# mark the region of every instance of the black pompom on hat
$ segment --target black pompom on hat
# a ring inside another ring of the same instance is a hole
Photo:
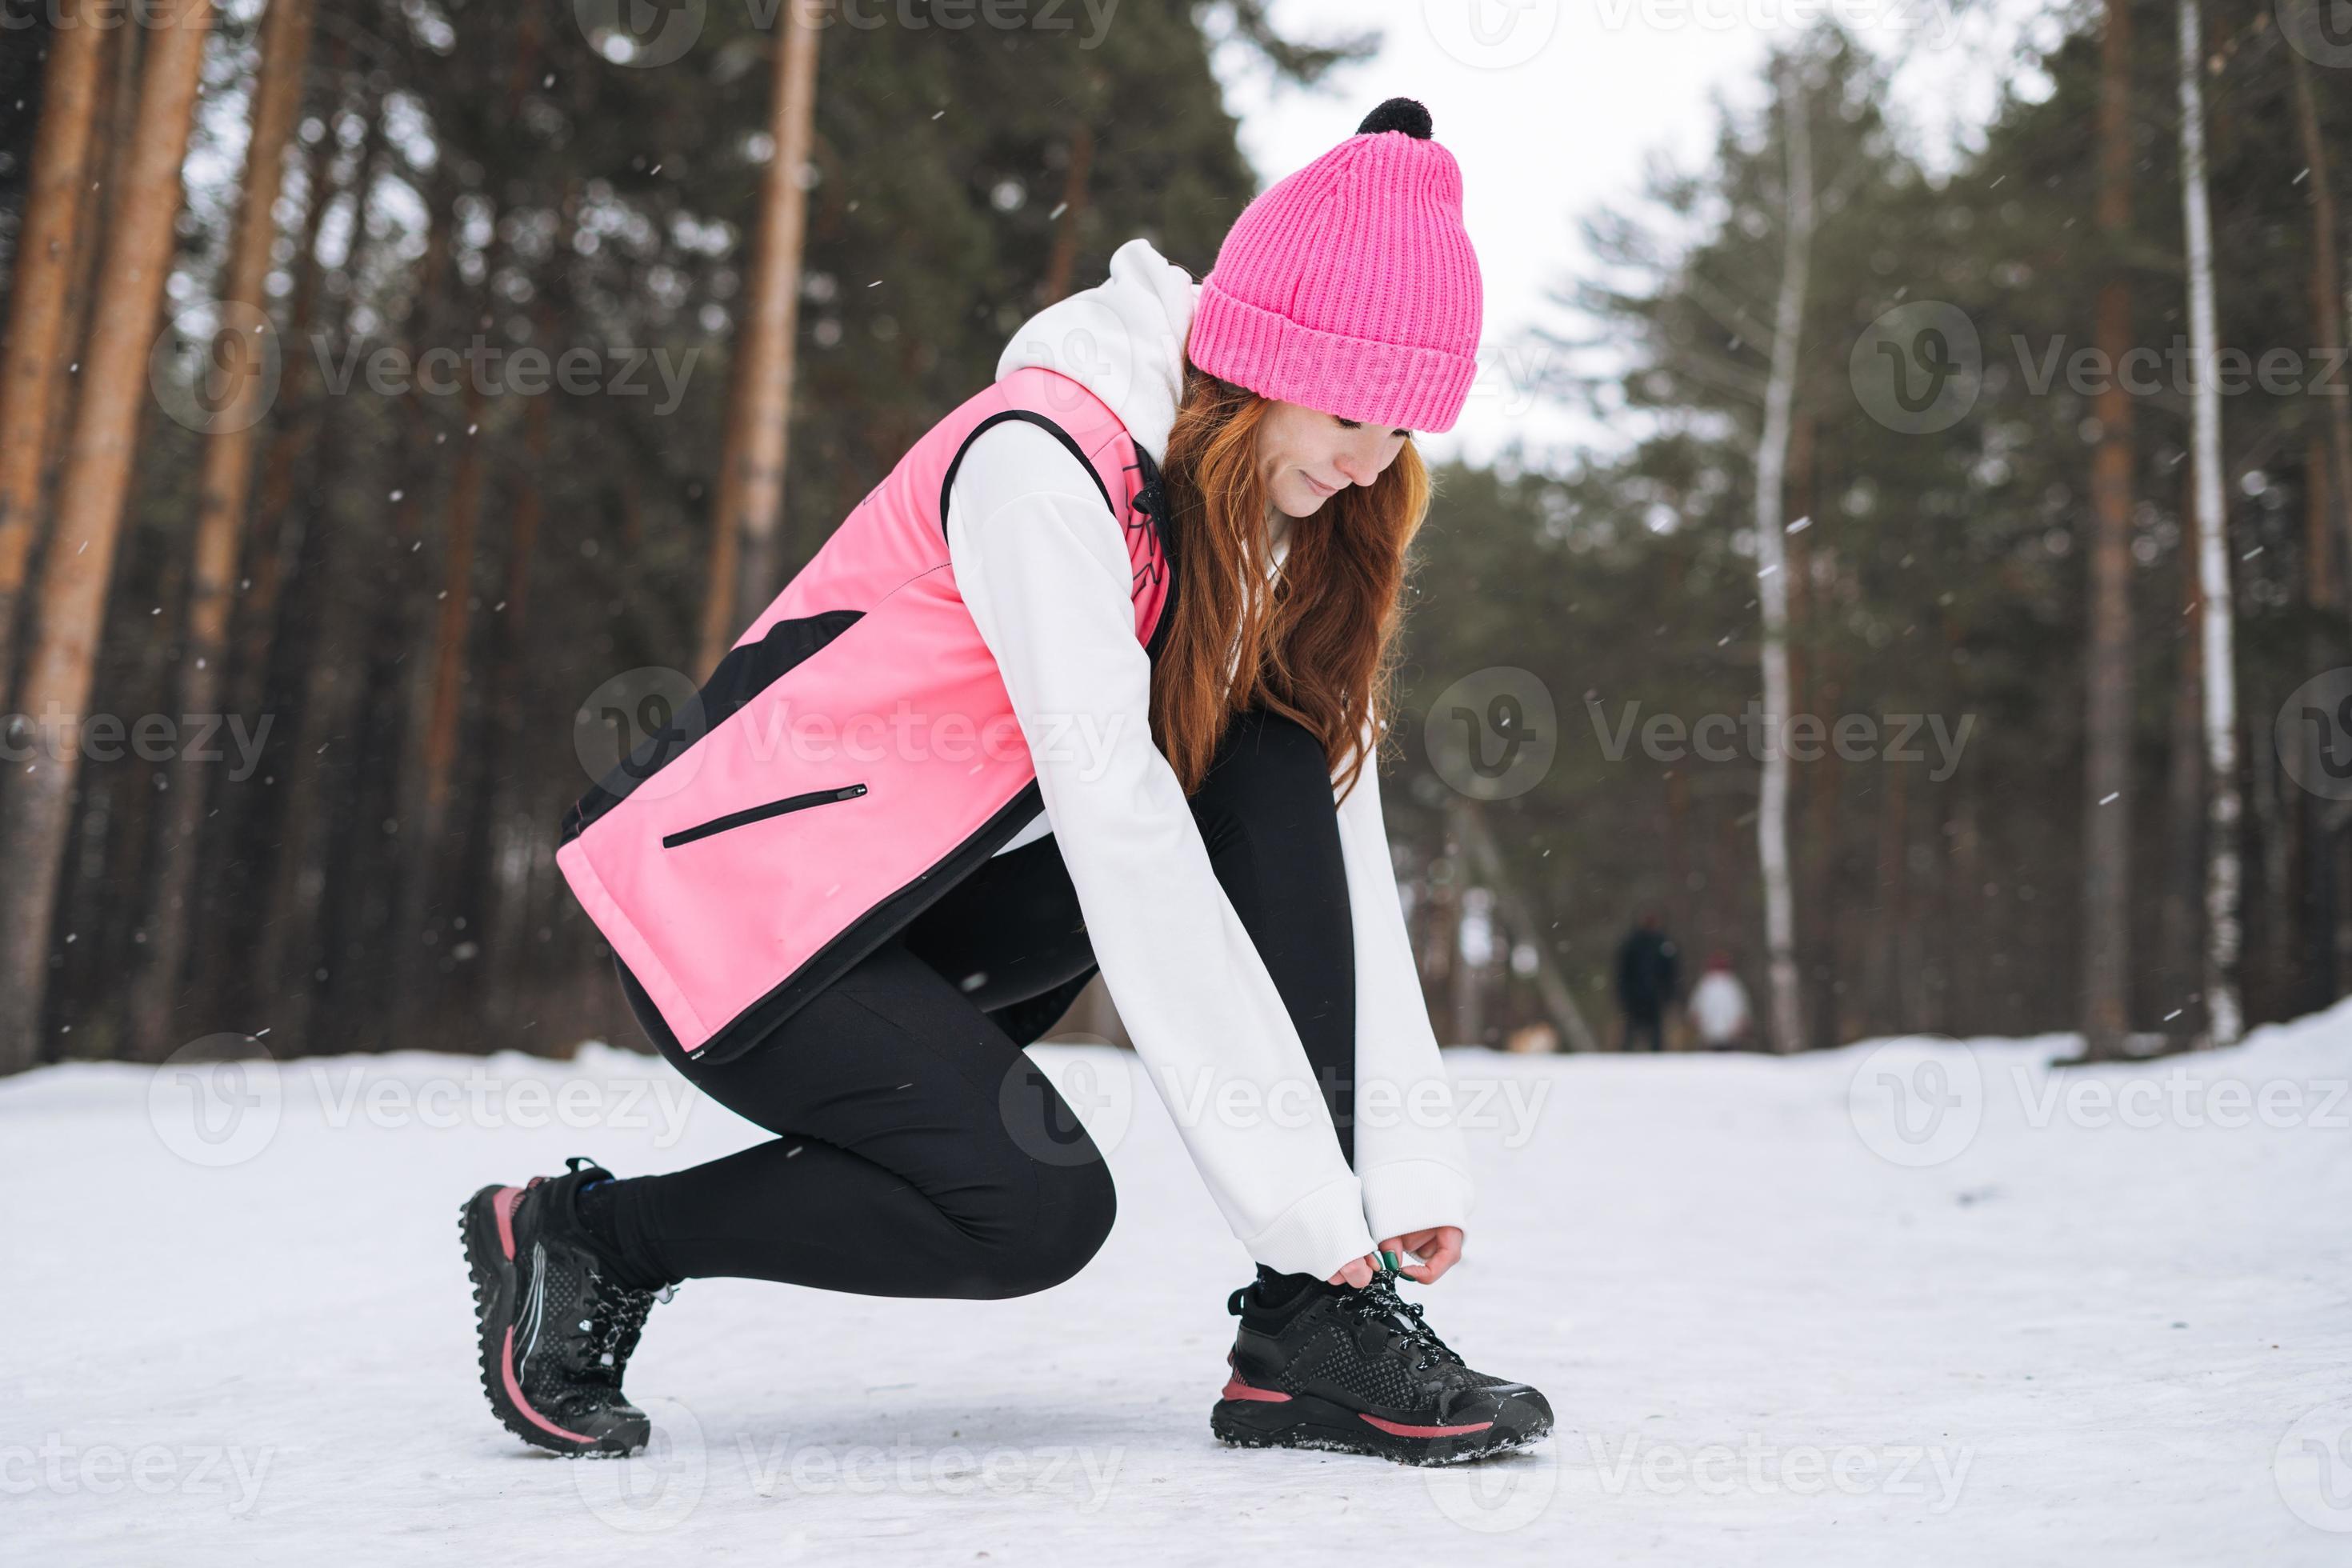
[[[1423,141],[1431,140],[1433,133],[1433,120],[1425,107],[1417,100],[1398,97],[1386,100],[1368,114],[1357,129],[1358,135],[1396,131]]]

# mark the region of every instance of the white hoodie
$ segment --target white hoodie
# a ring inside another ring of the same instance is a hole
[[[1005,848],[1053,833],[1072,879],[1099,969],[1204,1181],[1234,1233],[1255,1259],[1277,1270],[1325,1278],[1384,1238],[1466,1219],[1473,1186],[1447,1079],[1420,990],[1382,818],[1376,766],[1368,762],[1338,813],[1352,915],[1357,1015],[1355,1170],[1349,1171],[1288,1011],[1216,876],[1178,778],[1150,734],[1150,664],[1134,634],[1128,547],[1087,468],[1035,424],[1010,420],[991,428],[968,447],[950,493],[948,540],[954,574],[1034,753],[1045,809]],[[1037,364],[1074,376],[1117,413],[1137,444],[1162,461],[1182,388],[1183,353],[1200,286],[1139,237],[1115,252],[1108,282],[1050,305],[1022,326],[998,363],[998,376]],[[1287,519],[1273,540],[1276,568],[1287,552]]]

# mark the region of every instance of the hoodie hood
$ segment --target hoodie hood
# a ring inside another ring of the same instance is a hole
[[[1076,379],[1116,414],[1137,446],[1149,452],[1155,465],[1163,463],[1182,390],[1187,343],[1202,288],[1183,268],[1162,257],[1148,240],[1137,237],[1114,251],[1107,281],[1048,305],[1023,324],[999,359],[997,380],[1027,366],[1044,366]],[[1268,575],[1278,573],[1286,560],[1294,525],[1288,517],[1270,509]]]
[[[1201,288],[1181,267],[1165,259],[1146,238],[1125,242],[1112,256],[1108,280],[1049,305],[1024,322],[1005,348],[996,369],[997,380],[1028,366],[1044,366],[1076,379],[1117,415],[1136,444],[1149,452],[1155,463],[1163,461],[1183,383],[1184,353]]]

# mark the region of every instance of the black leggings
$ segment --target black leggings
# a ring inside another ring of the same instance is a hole
[[[622,973],[633,1010],[664,1057],[712,1099],[779,1136],[685,1172],[614,1182],[613,1218],[625,1280],[646,1286],[687,1278],[750,1277],[877,1296],[989,1299],[1036,1292],[1071,1278],[1095,1255],[1111,1227],[1117,1203],[1108,1170],[1067,1105],[1021,1049],[1056,1021],[1097,970],[1074,889],[1052,835],[987,860],[916,920],[733,1061],[707,1065],[687,1058],[632,975]],[[1324,1089],[1344,1154],[1352,1163],[1349,1096],[1355,1026],[1352,928],[1329,771],[1319,741],[1296,721],[1251,710],[1234,718],[1192,806],[1219,881],[1267,968]]]

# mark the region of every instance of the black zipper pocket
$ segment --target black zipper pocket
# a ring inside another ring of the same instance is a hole
[[[862,783],[838,788],[808,792],[725,816],[664,837],[663,847],[674,847],[730,829],[810,806],[862,796],[868,793],[867,785]]]

